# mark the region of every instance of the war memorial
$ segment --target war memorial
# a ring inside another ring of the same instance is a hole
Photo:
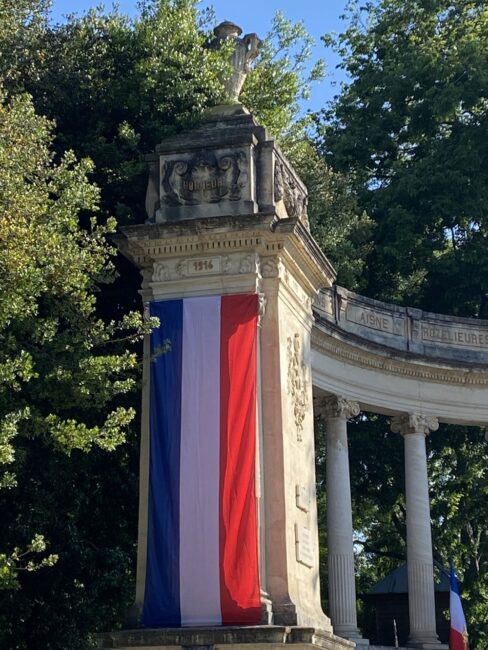
[[[484,427],[488,421],[488,322],[439,315],[370,300],[335,285],[335,270],[312,237],[307,218],[307,190],[270,135],[237,100],[246,70],[260,42],[254,33],[240,38],[240,29],[228,22],[216,27],[216,40],[234,40],[233,75],[227,82],[228,104],[212,108],[200,127],[163,141],[150,156],[146,224],[123,227],[117,241],[119,249],[142,272],[141,294],[147,313],[160,318],[160,325],[145,342],[142,411],[138,555],[135,604],[127,616],[127,629],[99,635],[100,648],[178,650],[325,649],[334,650],[369,646],[357,626],[351,501],[347,436],[347,420],[363,411],[386,414],[404,449],[406,482],[409,648],[442,649],[436,629],[429,495],[425,438],[443,422]],[[327,440],[327,526],[329,581],[320,586],[314,451],[314,418],[324,420]],[[329,612],[322,612],[320,589],[329,591]],[[165,354],[157,352],[169,340]]]

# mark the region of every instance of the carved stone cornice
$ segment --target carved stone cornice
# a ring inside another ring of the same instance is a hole
[[[431,431],[435,431],[439,428],[439,423],[436,417],[415,413],[411,413],[409,414],[404,414],[392,417],[391,420],[390,425],[392,432],[399,433],[404,436],[410,434],[421,434],[428,435]]]
[[[347,342],[334,332],[332,332],[329,325],[322,322],[316,323],[312,331],[311,342],[314,349],[358,367],[375,370],[386,373],[427,382],[460,385],[472,385],[477,387],[488,386],[488,372],[453,363],[453,365],[429,363],[428,360],[403,358],[399,353],[391,354],[385,354],[375,348],[373,344],[368,348],[353,335],[349,335],[349,341]]]
[[[360,407],[358,403],[340,396],[331,396],[318,399],[314,401],[314,407],[315,413],[322,417],[324,420],[336,418],[342,418],[347,420],[358,415],[360,412]]]

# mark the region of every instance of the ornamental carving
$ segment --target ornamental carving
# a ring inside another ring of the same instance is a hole
[[[308,225],[307,208],[307,195],[299,185],[288,168],[280,161],[276,159],[274,178],[274,196],[276,202],[283,201],[288,217],[294,217],[302,219]]]
[[[428,435],[431,431],[435,431],[439,428],[439,423],[437,418],[433,416],[429,416],[415,413],[395,416],[391,419],[391,428],[392,432],[404,435],[419,433],[421,434]]]
[[[358,403],[340,396],[332,396],[322,398],[315,403],[315,411],[324,419],[342,418],[347,420],[360,414],[360,407]]]
[[[266,278],[273,277],[278,277],[280,272],[281,265],[278,259],[270,257],[263,260],[261,267],[261,273],[262,277]]]
[[[162,165],[162,201],[170,206],[195,205],[205,203],[217,203],[224,198],[231,201],[237,201],[241,199],[242,191],[248,184],[248,170],[247,157],[244,151],[229,153],[220,156],[210,151],[202,151],[187,160],[165,160]]]
[[[293,337],[287,337],[288,375],[288,393],[291,399],[293,414],[297,432],[297,440],[302,442],[302,435],[308,404],[308,393],[307,370],[303,355],[302,346],[299,333],[295,333]]]
[[[239,273],[246,274],[256,272],[257,267],[257,263],[256,256],[250,254],[242,258],[239,268]]]
[[[250,64],[257,55],[262,42],[255,33],[246,34],[243,38],[238,38],[243,31],[239,26],[229,21],[224,21],[214,29],[215,39],[210,43],[210,47],[216,49],[221,49],[223,45],[232,44],[232,54],[230,60],[232,72],[229,78],[228,74],[221,80],[224,86],[228,100],[232,103],[237,103],[239,98],[240,93],[246,77],[250,69]]]
[[[169,270],[165,264],[159,262],[154,265],[154,270],[152,278],[154,282],[159,282],[168,281],[170,278],[170,274]]]

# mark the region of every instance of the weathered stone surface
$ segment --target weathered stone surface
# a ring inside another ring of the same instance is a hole
[[[323,630],[304,627],[274,626],[256,626],[252,627],[231,627],[187,628],[152,630],[129,630],[98,635],[98,648],[116,648],[120,650],[151,648],[153,650],[243,650],[280,650],[291,646],[296,650],[311,650],[315,649],[334,650],[353,650],[354,644]]]
[[[224,21],[214,28],[215,39],[210,43],[210,47],[219,49],[225,44],[231,44],[232,52],[230,61],[232,68],[231,76],[222,79],[228,101],[232,103],[238,102],[239,96],[246,77],[250,68],[250,64],[257,55],[262,42],[255,33],[246,34],[243,38],[239,38],[242,32],[241,28],[235,24],[229,21]]]
[[[317,316],[335,324],[345,332],[363,338],[369,342],[407,353],[411,356],[417,355],[439,360],[445,360],[454,362],[488,364],[488,320],[461,318],[430,313],[417,309],[401,307],[360,296],[341,287],[326,289],[320,292],[314,303]]]
[[[157,147],[155,154],[148,155],[149,175],[146,197],[146,208],[149,223],[156,223],[236,215],[248,215],[273,210],[278,218],[299,218],[308,228],[307,205],[307,190],[274,141],[249,113],[235,111],[230,114],[215,111],[208,114],[205,122],[198,128],[167,139]]]

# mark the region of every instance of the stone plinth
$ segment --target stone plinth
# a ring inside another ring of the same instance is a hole
[[[234,215],[248,215],[273,209],[279,218],[296,217],[307,223],[307,190],[292,167],[286,160],[276,144],[263,127],[258,125],[250,114],[232,107],[232,113],[211,115],[199,128],[167,139],[157,147],[155,153],[147,157],[150,169],[146,198],[146,208],[149,223],[163,223],[185,220]]]
[[[259,626],[255,627],[224,627],[145,630],[129,630],[98,635],[99,648],[115,648],[125,650],[136,648],[140,650],[178,650],[278,650],[287,648],[291,650],[312,650],[316,649],[335,650],[353,650],[354,644],[326,631],[303,627],[273,626]]]
[[[144,301],[242,293],[258,293],[262,303],[258,352],[260,367],[258,382],[259,424],[257,497],[258,501],[261,580],[263,595],[263,623],[309,626],[332,631],[330,621],[321,610],[319,580],[319,557],[315,484],[310,335],[313,322],[311,306],[313,298],[321,286],[329,285],[333,279],[333,269],[318,248],[302,220],[279,217],[274,209],[268,212],[239,217],[233,216],[170,221],[124,228],[118,242],[119,249],[141,269],[143,275],[142,296]],[[143,601],[146,564],[147,498],[148,482],[148,423],[146,417],[143,421],[141,449],[140,511],[136,605],[132,612],[131,624],[136,626]],[[146,372],[143,388],[143,404],[147,405],[148,379]]]

